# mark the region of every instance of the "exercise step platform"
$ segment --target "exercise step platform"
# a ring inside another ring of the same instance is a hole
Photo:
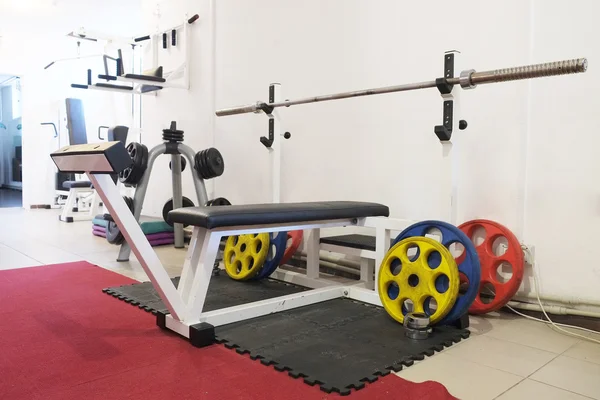
[[[342,235],[336,236],[324,237],[320,239],[320,243],[333,245],[363,250],[376,251],[376,238],[373,236],[357,234],[349,234],[347,235]],[[390,244],[393,243],[393,239],[391,239]]]

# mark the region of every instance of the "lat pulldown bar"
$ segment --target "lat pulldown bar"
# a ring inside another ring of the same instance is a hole
[[[446,78],[446,82],[450,85],[459,85],[464,89],[472,89],[481,84],[493,83],[560,75],[586,72],[588,63],[586,58],[579,58],[554,62],[517,67],[478,72],[471,70],[462,71],[459,77]],[[287,107],[295,105],[365,96],[423,89],[437,87],[436,80],[422,82],[392,86],[311,97],[295,100],[288,100],[271,103],[259,102],[255,104],[223,109],[215,111],[217,116],[225,116],[269,110],[279,107]]]

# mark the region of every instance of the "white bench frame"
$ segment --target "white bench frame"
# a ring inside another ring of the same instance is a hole
[[[383,251],[383,242],[385,239],[389,243],[392,231],[401,231],[416,222],[411,220],[404,219],[380,218],[377,219],[371,218],[368,224],[363,227],[368,227],[375,228],[376,246],[376,250],[367,250],[326,243],[320,243],[320,250],[341,254],[358,259],[360,264],[360,281],[363,282],[366,288],[376,290],[374,276],[377,276],[380,266],[387,250]],[[323,238],[337,235],[320,236],[319,239]],[[352,232],[350,233],[365,234],[362,232]],[[308,284],[304,284],[304,286],[315,287]],[[313,242],[310,246],[314,246]],[[368,233],[367,236],[372,236]]]
[[[63,207],[62,213],[59,217],[60,221],[66,222],[87,221],[91,221],[94,217],[100,213],[100,202],[99,198],[96,194],[96,190],[92,187],[73,187],[69,189],[67,198]],[[78,211],[73,211],[74,206],[77,206]]]
[[[350,284],[343,284],[320,277],[319,270],[320,229],[325,228],[348,226],[359,226],[375,228],[377,233],[377,247],[375,253],[376,264],[373,272],[377,275],[379,266],[389,248],[391,230],[397,229],[397,221],[382,217],[326,220],[255,226],[257,225],[225,227],[210,229],[194,227],[178,288],[174,286],[162,264],[121,196],[110,175],[89,173],[89,177],[105,205],[170,313],[165,320],[165,327],[187,338],[190,338],[190,326],[204,322],[215,326],[219,326],[338,298],[350,298],[382,307],[377,291],[366,287],[365,282],[354,282]],[[314,289],[292,294],[203,313],[203,309],[214,264],[222,237],[227,236],[254,233],[287,231],[290,230],[310,230],[308,237],[307,275],[279,270],[271,277],[313,288]]]

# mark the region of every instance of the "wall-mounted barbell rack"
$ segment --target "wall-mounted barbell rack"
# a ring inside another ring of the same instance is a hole
[[[463,89],[473,89],[478,85],[544,77],[585,72],[587,68],[587,59],[579,58],[554,62],[478,72],[472,69],[462,71],[459,77],[443,77],[435,80],[362,90],[338,93],[270,103],[258,102],[253,104],[217,110],[216,115],[220,117],[225,116],[263,111],[266,112],[275,108],[304,104],[373,95],[440,87],[441,81],[449,86],[458,85]]]
[[[456,51],[449,51],[444,54],[444,76],[434,80],[338,93],[302,98],[294,100],[282,100],[280,84],[271,84],[269,88],[269,102],[259,101],[252,104],[216,110],[216,116],[220,117],[250,113],[263,113],[269,117],[268,137],[260,137],[261,143],[270,150],[272,161],[272,180],[273,202],[280,202],[280,169],[281,161],[279,136],[289,139],[290,133],[281,129],[281,120],[276,108],[366,96],[433,88],[437,88],[443,99],[443,123],[434,127],[434,131],[443,146],[442,154],[449,177],[447,181],[449,186],[451,210],[448,219],[450,223],[456,224],[457,213],[456,172],[453,166],[451,136],[455,127],[463,131],[467,126],[467,121],[460,119],[459,103],[458,98],[459,88],[464,90],[473,89],[480,85],[578,73],[584,73],[587,69],[588,63],[586,58],[573,59],[478,72],[473,69],[463,70],[458,77],[454,76],[455,60],[460,52]]]

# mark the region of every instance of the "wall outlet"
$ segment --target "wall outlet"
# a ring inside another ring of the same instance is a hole
[[[535,255],[535,246],[533,245],[529,245],[523,244],[521,245],[524,255],[524,259],[527,264],[532,266],[534,265]]]

